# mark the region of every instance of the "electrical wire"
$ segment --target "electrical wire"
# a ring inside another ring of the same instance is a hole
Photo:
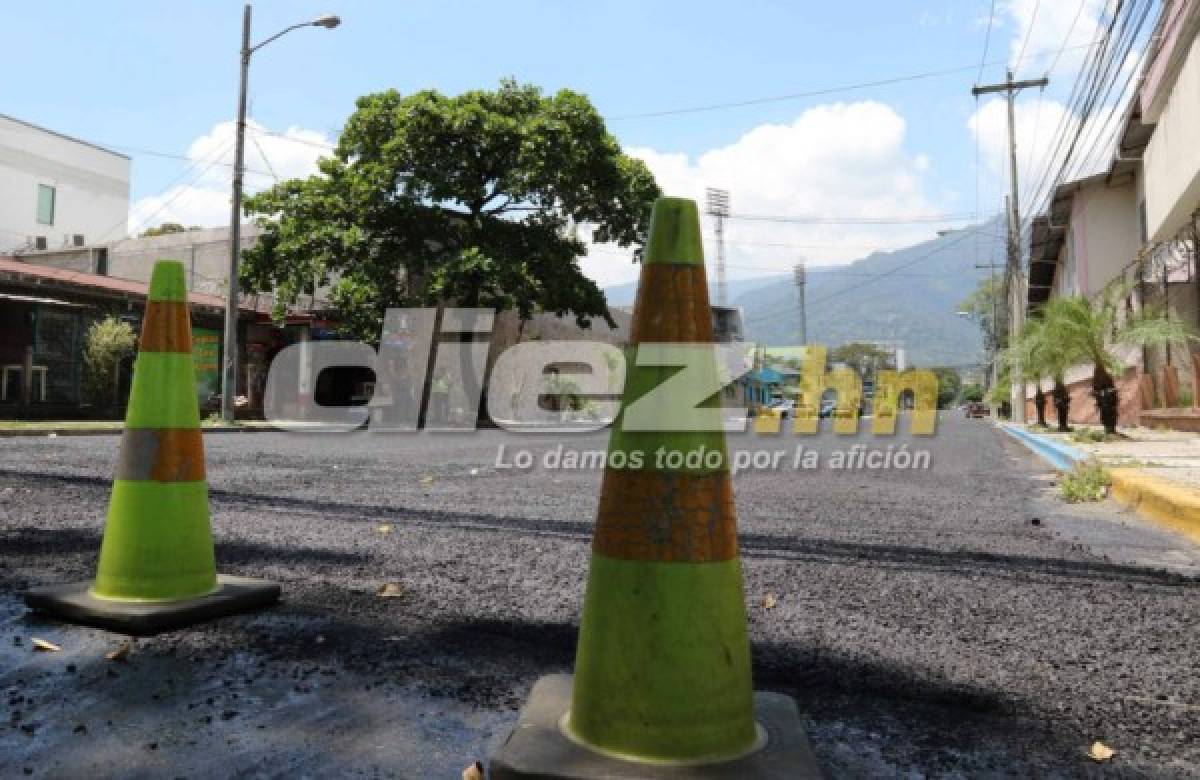
[[[976,79],[976,83],[981,82],[990,43],[990,38],[994,22],[995,14],[995,0],[991,0],[983,50],[979,64]]]
[[[1016,61],[1012,68],[1014,75],[1019,69],[1022,61],[1033,30],[1036,23],[1041,0],[1036,0],[1030,20],[1029,26],[1028,26]]]

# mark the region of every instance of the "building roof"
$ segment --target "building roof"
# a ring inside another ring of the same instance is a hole
[[[10,121],[22,125],[40,132],[46,133],[68,141],[81,144],[102,152],[129,160],[130,156],[112,150],[91,142],[46,128],[24,120],[1,113],[0,114],[0,119]]]
[[[146,298],[149,285],[133,281],[22,262],[12,258],[0,257],[0,283],[7,281],[19,282],[26,286],[43,287],[60,291],[66,289],[73,292],[98,294],[114,297],[131,297]],[[194,306],[223,310],[225,305],[225,298],[218,296],[194,292],[188,294],[188,302]],[[245,313],[258,313],[257,309],[244,303],[238,308]]]
[[[1132,171],[1132,163],[1115,158],[1109,170],[1061,184],[1053,192],[1050,204],[1045,213],[1032,219],[1029,242],[1029,262],[1027,303],[1032,306],[1040,305],[1049,299],[1055,271],[1070,219],[1075,193],[1087,188],[1110,185],[1114,179],[1125,179]]]

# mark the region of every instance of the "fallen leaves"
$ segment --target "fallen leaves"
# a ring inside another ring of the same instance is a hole
[[[484,780],[485,776],[483,766],[481,762],[477,761],[464,769],[462,773],[462,780]]]
[[[778,598],[772,593],[767,593],[763,601],[763,608],[767,610],[775,608],[778,604]]]
[[[125,641],[115,649],[105,654],[105,658],[110,661],[117,662],[126,662],[133,648],[133,641]]]
[[[394,531],[394,526],[389,523],[384,523],[377,526],[376,530],[379,534],[384,535],[388,535]]]
[[[34,652],[59,652],[63,649],[58,645],[42,639],[34,637],[31,640]]]
[[[404,592],[404,590],[402,586],[396,583],[386,583],[377,590],[377,596],[380,598],[396,598],[402,596]]]
[[[427,475],[420,477],[419,482],[422,485],[431,485],[434,481],[434,477]]]
[[[1095,741],[1092,745],[1088,753],[1088,757],[1097,762],[1105,762],[1111,760],[1116,751],[1100,741]]]

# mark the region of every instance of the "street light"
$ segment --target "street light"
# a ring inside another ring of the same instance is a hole
[[[250,44],[252,7],[248,2],[244,8],[242,43],[240,54],[240,79],[232,190],[229,279],[224,332],[224,355],[221,408],[223,420],[234,422],[237,369],[237,332],[239,285],[241,200],[244,171],[244,143],[246,115],[248,71],[251,55],[256,51],[293,30],[309,26],[333,29],[342,23],[337,15],[324,15],[313,20],[290,26],[254,45]]]

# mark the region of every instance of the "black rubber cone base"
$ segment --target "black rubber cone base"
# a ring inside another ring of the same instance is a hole
[[[95,627],[131,636],[150,636],[207,621],[272,605],[280,599],[281,590],[279,585],[261,580],[218,574],[218,590],[202,597],[174,602],[129,602],[97,598],[90,593],[92,582],[74,583],[36,588],[25,593],[25,602],[30,609],[73,623]]]
[[[767,734],[766,745],[749,755],[720,763],[699,765],[665,765],[625,761],[592,751],[565,736],[560,729],[560,723],[569,708],[573,685],[571,675],[544,676],[535,683],[529,700],[520,715],[518,725],[490,762],[489,775],[492,780],[508,780],[514,778],[541,780],[559,780],[690,778],[741,780],[803,780],[823,777],[802,727],[795,702],[789,696],[758,692],[754,694],[754,718]]]

